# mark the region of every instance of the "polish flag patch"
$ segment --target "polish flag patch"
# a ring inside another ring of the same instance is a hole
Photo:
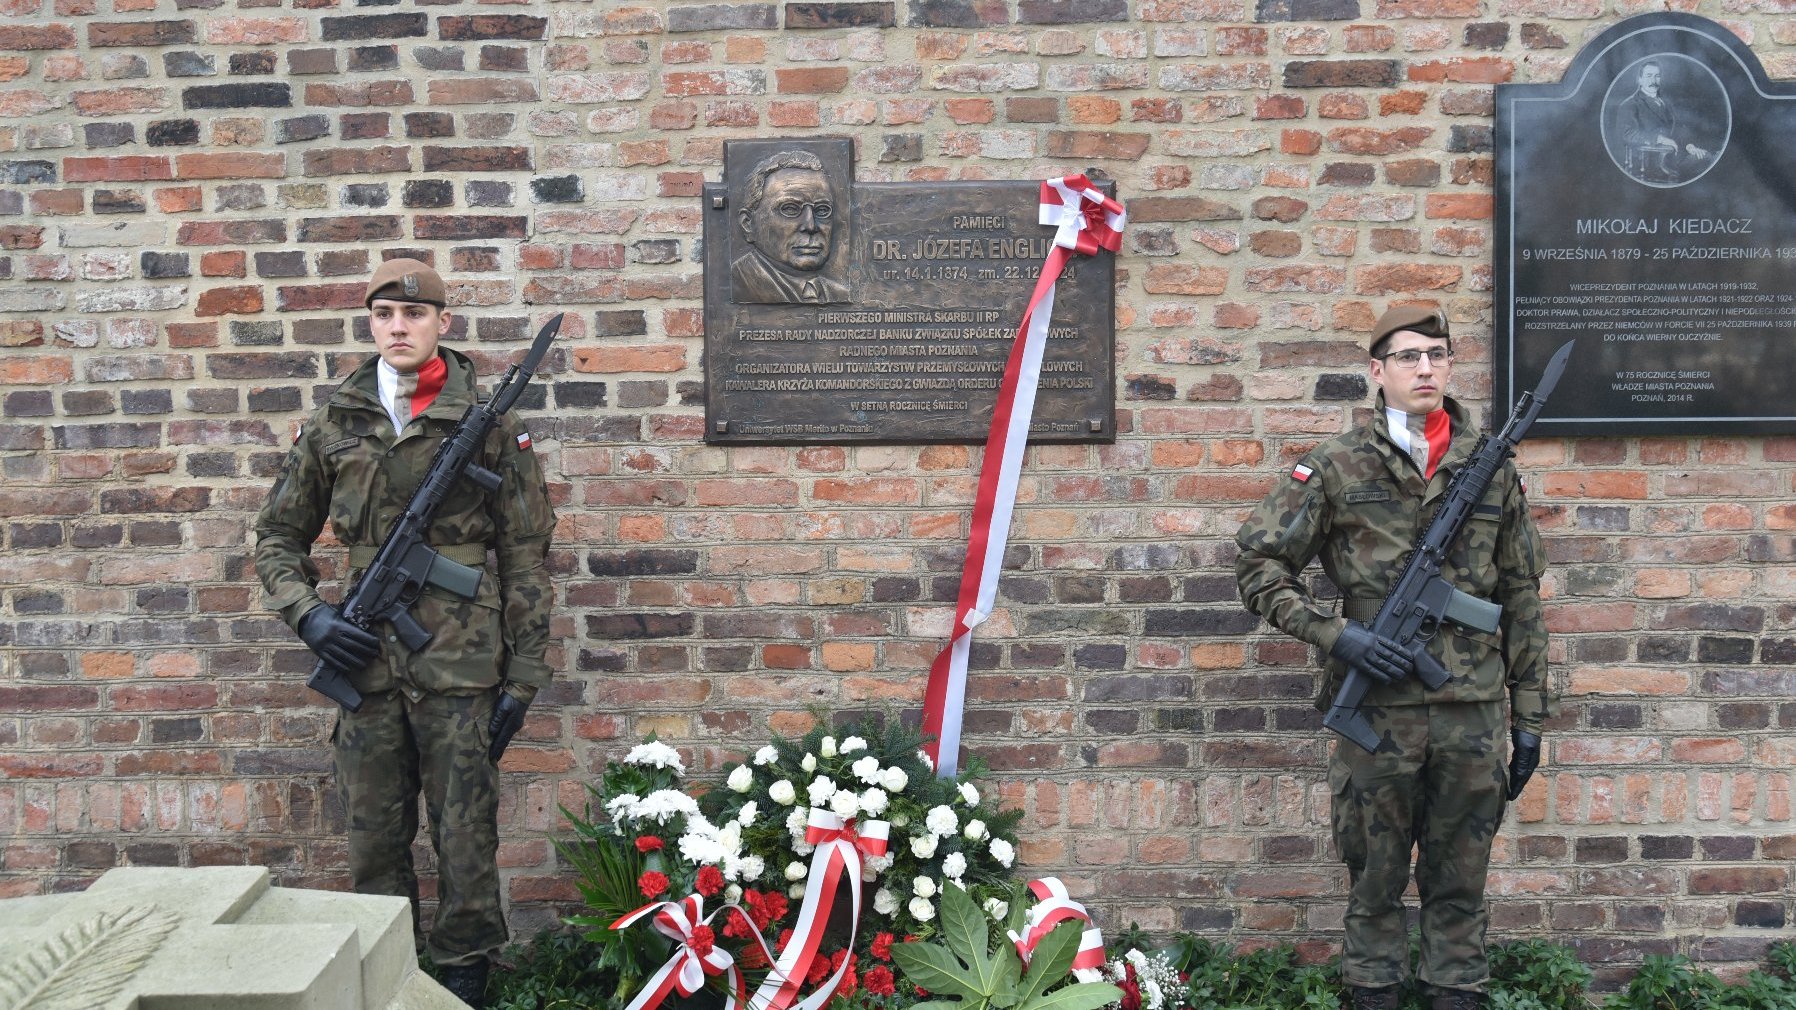
[[[1295,466],[1291,474],[1292,478],[1300,482],[1306,482],[1313,473],[1313,469],[1301,463]]]
[[[532,446],[531,436],[527,431],[517,436],[516,440],[519,450],[530,450]]]

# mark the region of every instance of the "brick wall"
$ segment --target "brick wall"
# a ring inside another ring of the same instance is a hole
[[[452,275],[458,343],[495,372],[552,311],[571,313],[529,413],[560,504],[557,680],[507,759],[504,868],[517,926],[546,923],[577,897],[546,840],[596,767],[651,730],[690,749],[702,766],[809,723],[806,709],[911,705],[946,630],[979,452],[961,446],[712,448],[701,443],[699,186],[719,173],[722,140],[780,131],[854,136],[863,179],[1033,178],[1101,166],[1133,206],[1119,271],[1119,440],[1111,447],[1045,447],[1029,455],[1001,609],[980,631],[968,739],[1028,818],[1027,865],[1067,876],[1115,923],[1326,947],[1339,925],[1343,876],[1325,845],[1324,753],[1307,650],[1256,625],[1234,600],[1231,533],[1276,471],[1368,402],[1358,336],[1391,300],[1439,302],[1460,332],[1459,393],[1482,407],[1488,394],[1492,84],[1557,79],[1582,39],[1650,3],[1561,0],[929,0],[728,5],[230,0],[0,0],[0,662],[0,897],[78,886],[113,864],[265,863],[294,884],[342,885],[341,815],[328,790],[328,710],[299,686],[308,657],[255,600],[247,530],[297,418],[370,349],[354,305],[373,261],[404,249]],[[1713,962],[1748,962],[1791,926],[1796,630],[1796,437],[1537,441],[1521,455],[1555,562],[1547,580],[1556,682],[1564,693],[1545,768],[1501,833],[1492,887],[1500,930],[1564,940],[1611,961],[1676,949]],[[1796,74],[1796,27],[1783,0],[1677,3],[1726,21],[1779,77]]]

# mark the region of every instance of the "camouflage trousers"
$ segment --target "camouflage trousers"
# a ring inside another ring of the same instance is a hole
[[[368,694],[359,713],[342,712],[334,739],[337,786],[348,820],[348,849],[353,889],[358,893],[403,896],[412,902],[415,936],[420,936],[419,887],[411,847],[419,829],[418,798],[423,794],[438,871],[438,906],[426,949],[440,966],[478,962],[508,940],[501,905],[496,863],[497,843],[498,770],[487,758],[488,727],[498,690],[470,695],[425,694],[415,703],[398,690]]]
[[[1421,960],[1417,973],[1422,981],[1445,988],[1481,989],[1488,978],[1485,939],[1488,918],[1484,895],[1491,847],[1506,804],[1507,701],[1366,708],[1374,729],[1384,740],[1374,755],[1346,742],[1338,745],[1330,765],[1333,837],[1350,876],[1342,968],[1343,979],[1355,986],[1384,986],[1404,981],[1409,965],[1404,894],[1409,880],[1412,844],[1417,852],[1415,875],[1420,902]]]

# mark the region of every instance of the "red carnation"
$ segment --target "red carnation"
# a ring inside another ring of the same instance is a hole
[[[749,906],[758,928],[765,929],[772,923],[784,917],[789,908],[786,897],[779,892],[769,891],[756,896]]]
[[[823,956],[817,956],[812,959],[806,971],[806,984],[815,985],[823,981],[832,969],[831,958]]]
[[[669,878],[664,874],[653,870],[644,872],[639,878],[638,886],[645,898],[652,899],[667,891],[669,886]]]
[[[776,952],[783,953],[786,947],[792,938],[794,933],[794,929],[788,928],[781,931],[777,938],[774,948]]]
[[[857,986],[857,975],[855,969],[857,957],[845,949],[832,956],[829,967],[832,972],[841,967],[846,960],[847,967],[834,994],[837,998],[851,995]]]
[[[738,909],[730,908],[727,912],[723,929],[723,935],[727,937],[747,939],[751,934],[750,930],[751,924],[746,916]]]
[[[743,969],[754,970],[770,966],[760,946],[755,944],[751,944],[744,947],[736,960]],[[727,929],[725,935],[730,935]]]
[[[883,966],[876,966],[867,972],[863,980],[863,988],[870,994],[883,997],[895,995],[895,980],[891,970]]]
[[[635,845],[639,852],[645,854],[660,850],[664,847],[664,841],[656,836],[641,836],[635,839]]]
[[[695,887],[699,894],[708,897],[716,895],[723,890],[725,883],[721,870],[714,866],[704,866],[699,871],[696,878]]]
[[[870,954],[881,961],[889,961],[891,957],[891,949],[895,939],[892,933],[882,932],[876,935],[870,946]]]
[[[701,924],[694,927],[687,945],[693,953],[702,958],[707,956],[712,952],[715,942],[715,933],[710,927]]]

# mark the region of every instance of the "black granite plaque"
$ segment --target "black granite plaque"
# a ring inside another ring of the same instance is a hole
[[[1578,54],[1558,85],[1499,85],[1496,118],[1496,318],[1493,339],[1493,408],[1500,422],[1519,393],[1533,385],[1551,354],[1569,338],[1579,341],[1563,380],[1533,431],[1543,436],[1796,432],[1796,401],[1788,377],[1796,372],[1796,172],[1792,171],[1791,137],[1796,137],[1796,86],[1769,81],[1754,54],[1723,26],[1697,15],[1656,13],[1630,18],[1602,32]]]
[[[1055,231],[1038,223],[1039,181],[858,183],[853,180],[851,142],[845,139],[726,141],[724,182],[705,186],[705,353],[707,440],[716,443],[982,442],[986,439],[1005,363]],[[1060,277],[1031,431],[1037,442],[1107,442],[1114,439],[1114,257],[1074,257]]]

